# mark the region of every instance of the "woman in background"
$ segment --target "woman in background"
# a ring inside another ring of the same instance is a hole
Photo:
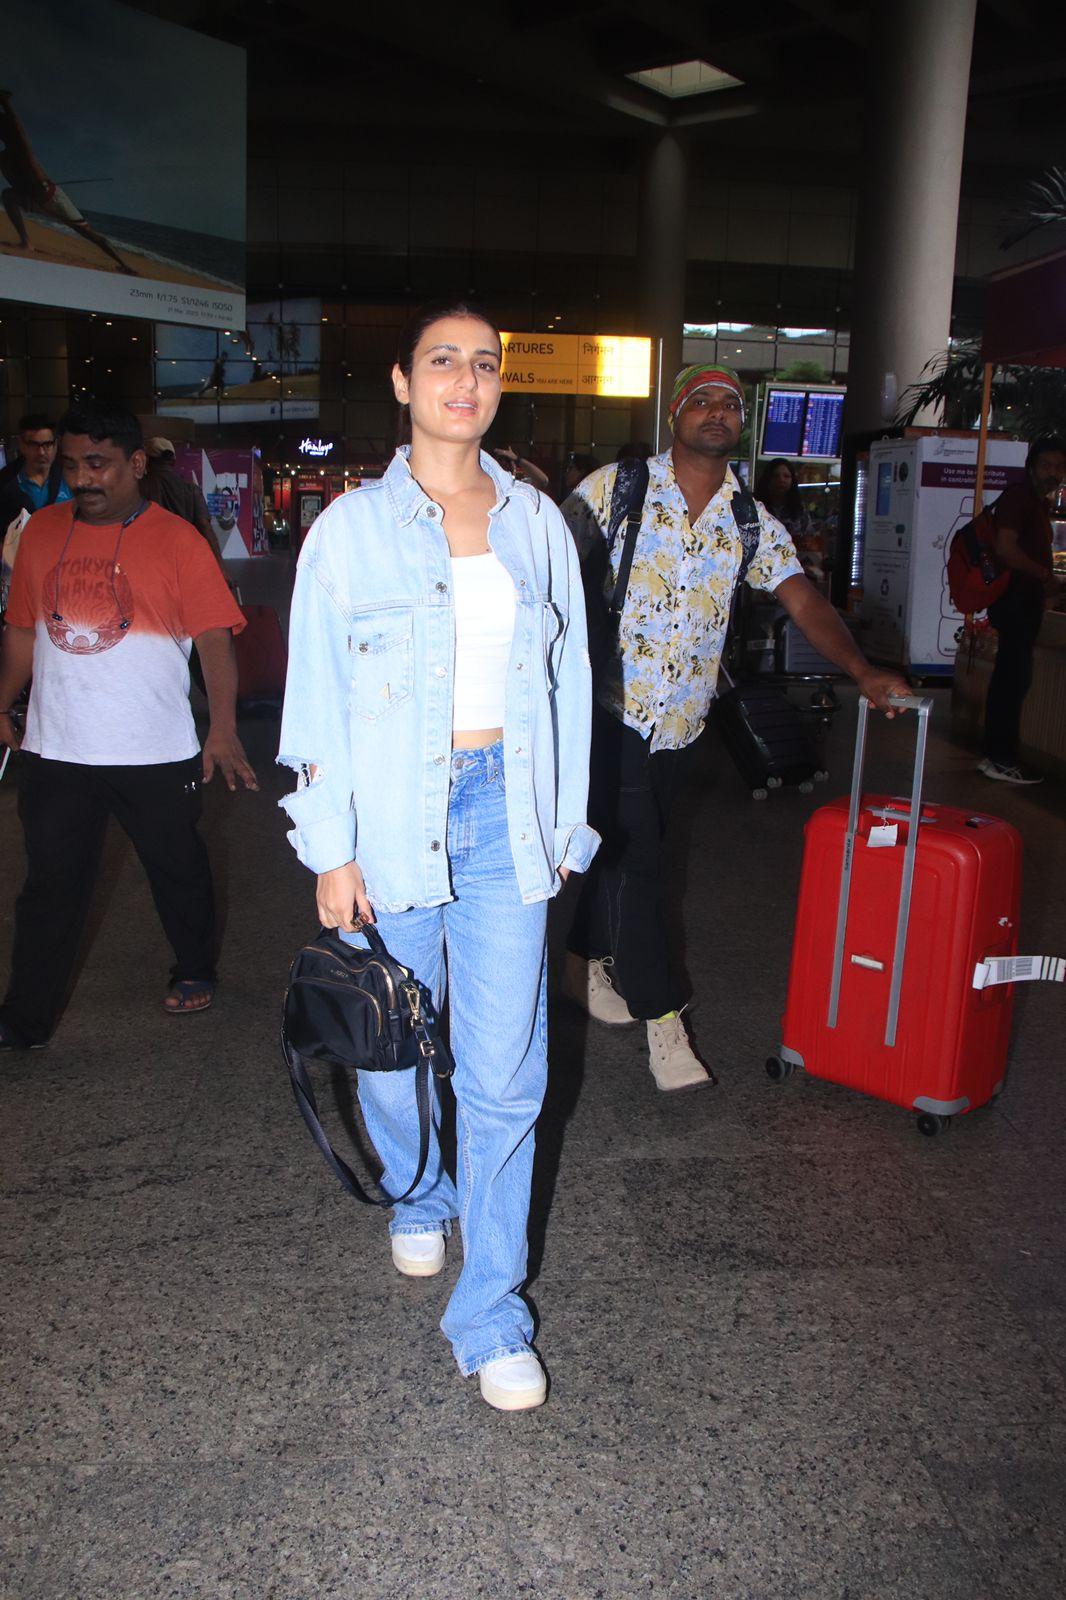
[[[804,504],[800,492],[799,482],[792,464],[785,458],[775,458],[764,466],[759,476],[756,497],[786,529],[795,543],[797,539],[806,537],[811,532],[811,517]]]

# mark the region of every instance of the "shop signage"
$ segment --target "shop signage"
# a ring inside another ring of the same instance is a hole
[[[308,437],[301,440],[298,449],[302,454],[316,458],[323,458],[331,452],[334,446],[334,441],[326,441]]]
[[[651,339],[639,337],[600,335],[503,333],[502,381],[504,393],[527,394],[549,393],[642,398],[651,392]]]

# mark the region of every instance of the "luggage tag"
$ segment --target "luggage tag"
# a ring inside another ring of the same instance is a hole
[[[982,990],[988,987],[1024,981],[1046,981],[1062,983],[1066,980],[1066,959],[1047,956],[1017,956],[1013,957],[991,957],[976,964],[972,985],[975,990]]]
[[[868,848],[883,848],[896,846],[898,839],[898,823],[892,822],[872,826],[867,837],[866,843]]]

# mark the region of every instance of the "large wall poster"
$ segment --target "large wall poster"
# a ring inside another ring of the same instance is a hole
[[[246,52],[143,14],[113,0],[51,0],[46,4],[16,6],[5,16],[0,121],[0,298],[208,327],[244,327],[246,164]]]
[[[319,400],[322,300],[306,298],[252,303],[247,308],[247,331],[216,331],[158,324],[155,330],[157,413],[185,417],[202,424],[318,418]]]

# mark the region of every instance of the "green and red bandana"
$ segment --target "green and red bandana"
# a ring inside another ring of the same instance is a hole
[[[743,412],[745,400],[743,387],[736,373],[726,366],[714,364],[710,365],[696,363],[681,370],[676,377],[668,407],[668,419],[672,431],[679,414],[693,394],[705,388],[716,387],[730,390],[737,396]]]

